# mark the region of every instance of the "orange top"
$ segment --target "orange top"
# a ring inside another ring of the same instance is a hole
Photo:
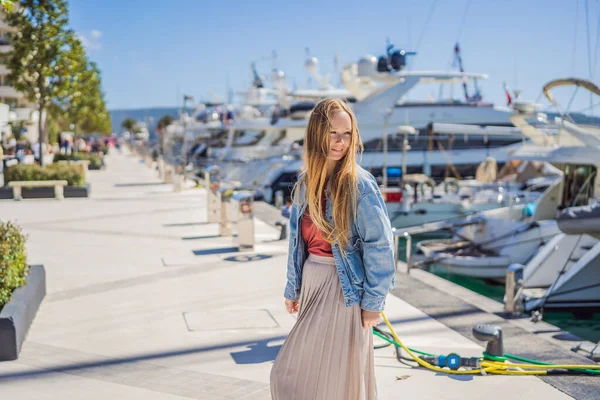
[[[308,249],[308,253],[318,256],[333,257],[332,247],[330,243],[323,239],[321,232],[314,224],[307,209],[302,217],[301,226],[301,233],[304,240],[307,244]],[[325,208],[325,193],[324,191],[322,204]],[[324,209],[322,213],[326,213]]]

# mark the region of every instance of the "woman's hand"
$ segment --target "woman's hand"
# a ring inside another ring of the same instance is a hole
[[[362,317],[362,327],[365,328],[370,328],[379,324],[380,320],[380,312],[376,312],[368,311],[363,309],[362,311],[361,309]]]
[[[293,314],[297,313],[298,312],[299,304],[299,303],[300,302],[287,299],[285,299],[285,306],[288,312],[288,313]]]

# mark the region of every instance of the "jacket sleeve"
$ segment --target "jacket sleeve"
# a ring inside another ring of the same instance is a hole
[[[363,262],[365,275],[363,296],[361,300],[361,308],[368,311],[383,311],[385,299],[388,293],[394,286],[395,270],[393,234],[385,203],[377,186],[370,188],[369,192],[359,200],[357,211],[357,229],[362,241],[363,255]]]
[[[297,301],[300,295],[300,283],[296,273],[297,269],[295,265],[296,259],[294,256],[294,251],[297,247],[297,241],[300,240],[297,223],[298,219],[299,207],[296,201],[294,202],[291,209],[289,223],[290,228],[289,237],[288,259],[287,264],[287,281],[284,294],[285,298],[290,300]]]

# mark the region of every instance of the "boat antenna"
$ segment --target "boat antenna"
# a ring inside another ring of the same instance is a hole
[[[466,17],[471,3],[471,0],[467,0],[465,6],[465,10],[464,10],[461,22],[459,26],[456,42],[459,42],[461,37],[462,31],[466,21]]]
[[[578,22],[579,4],[579,0],[576,0],[575,3],[576,7],[575,8],[575,13],[574,34],[573,39],[572,54],[571,71],[571,75],[574,76],[575,74],[575,64],[576,48],[577,40],[578,28],[579,24]]]
[[[262,88],[264,87],[264,83],[258,72],[256,68],[256,63],[252,61],[251,66],[251,67],[253,75],[253,86],[257,88]]]
[[[474,80],[475,91],[473,96],[469,96],[466,80],[463,80],[463,88],[466,102],[477,102],[481,101],[482,97],[479,89],[477,79]],[[454,51],[455,56],[454,59],[454,65],[458,65],[460,73],[464,73],[464,69],[462,59],[460,46],[458,42],[455,44]]]
[[[312,78],[310,74],[308,75],[307,88],[309,88],[310,89],[312,85]],[[305,53],[307,61],[311,56],[310,55],[310,51],[309,47],[305,47]]]
[[[417,43],[416,42],[415,52],[418,52],[421,43],[424,37],[424,35],[427,30],[429,22],[433,14],[436,7],[437,0],[434,0],[432,3],[427,16],[420,35],[419,36]]]

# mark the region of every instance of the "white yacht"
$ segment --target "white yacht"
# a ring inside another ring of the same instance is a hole
[[[557,136],[550,136],[529,124],[535,115],[529,112],[515,113],[514,122],[536,144],[522,146],[510,156],[513,160],[546,162],[559,167],[564,176],[556,180],[536,202],[484,212],[473,218],[474,223],[461,227],[455,231],[455,236],[452,240],[438,241],[431,240],[419,243],[418,247],[427,256],[429,260],[453,273],[477,277],[504,279],[506,267],[513,263],[526,264],[539,249],[560,232],[555,220],[558,210],[574,205],[587,204],[597,191],[596,162],[586,164],[585,160],[600,160],[600,132],[579,127],[563,119],[559,119],[552,125],[559,124],[561,128]],[[548,95],[547,89],[555,84],[554,80],[546,86],[544,92]],[[544,120],[543,116],[539,116],[538,120]]]
[[[517,314],[524,312],[553,309],[570,311],[585,315],[600,311],[600,177],[597,170],[600,165],[600,131],[599,127],[579,126],[568,121],[568,116],[564,116],[556,122],[584,145],[556,147],[541,144],[537,146],[520,150],[517,155],[523,159],[542,159],[565,166],[567,178],[573,183],[563,191],[563,202],[566,207],[557,217],[558,228],[562,231],[544,246],[539,251],[529,262],[510,265],[506,273],[506,285],[505,308],[510,312]],[[556,104],[549,90],[558,86],[573,85],[584,88],[600,97],[600,89],[590,81],[570,78],[552,81],[544,87],[544,93],[551,103]]]
[[[555,149],[541,147],[526,149],[518,153],[521,158],[529,157],[542,158],[569,166],[578,190],[574,192],[565,190],[566,199],[572,204],[582,202],[586,204],[590,198],[596,197],[592,204],[578,207],[570,207],[563,210],[557,219],[560,232],[539,249],[533,258],[525,262],[512,264],[506,272],[506,293],[505,304],[508,311],[518,313],[544,309],[559,309],[573,311],[582,309],[600,311],[600,210],[598,200],[600,189],[600,179],[597,172],[600,161],[600,147],[564,147]],[[586,174],[585,182],[578,181],[578,174]]]
[[[456,72],[407,71],[406,52],[389,50],[387,55],[377,59],[372,56],[363,57],[358,63],[346,65],[341,73],[344,90],[324,85],[318,89],[287,91],[280,102],[284,110],[284,103],[297,99],[311,99],[315,101],[327,97],[339,97],[356,99],[351,105],[357,116],[365,148],[362,160],[363,167],[370,169],[376,175],[381,175],[383,143],[383,137],[387,136],[389,166],[399,166],[402,160],[401,147],[402,139],[395,134],[399,125],[409,125],[416,128],[418,135],[409,138],[409,152],[407,156],[407,165],[411,173],[424,173],[428,175],[439,175],[450,162],[459,170],[473,170],[484,157],[493,157],[500,163],[506,161],[506,152],[522,139],[517,135],[512,136],[487,134],[464,136],[461,131],[432,133],[430,127],[432,123],[440,122],[468,125],[465,129],[473,125],[486,125],[512,127],[510,119],[511,109],[484,102],[478,91],[473,95],[465,94],[465,100],[441,97],[436,100],[422,101],[409,100],[410,93],[416,86],[432,84],[442,87],[469,85],[488,78],[485,74]],[[240,132],[231,132],[236,127],[233,123],[229,132],[233,137],[227,142],[234,147]],[[305,63],[313,70],[316,62],[313,57]],[[233,159],[237,157],[235,150],[229,150],[227,158]],[[276,125],[277,118],[270,118],[268,123]],[[310,103],[302,111],[311,111]],[[275,147],[270,155],[278,155]]]

